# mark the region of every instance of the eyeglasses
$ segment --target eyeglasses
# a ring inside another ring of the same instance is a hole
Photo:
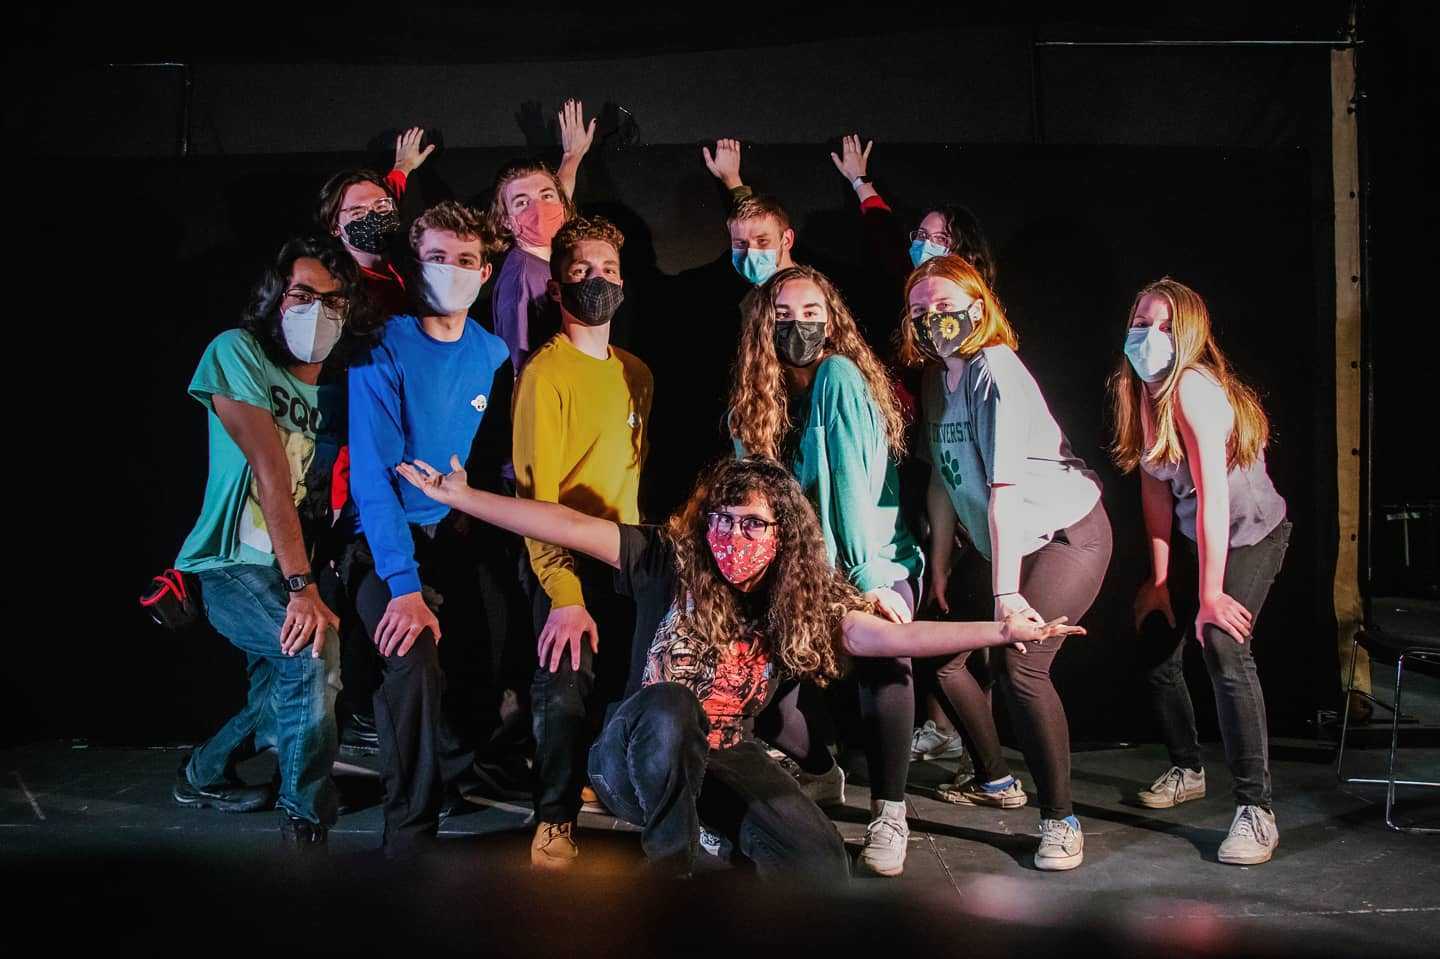
[[[314,291],[302,288],[293,288],[285,293],[286,298],[301,306],[308,306],[318,299],[326,309],[342,314],[348,311],[350,300],[346,295],[338,293],[320,294]]]
[[[766,538],[770,528],[777,527],[780,523],[765,520],[757,516],[749,516],[737,517],[730,513],[721,511],[713,511],[707,514],[710,530],[723,537],[731,536],[737,522],[745,539],[755,541]]]
[[[942,232],[930,233],[922,229],[916,229],[909,234],[909,238],[913,241],[919,242],[932,241],[943,246],[949,251],[952,243],[952,237],[947,233]]]
[[[392,198],[385,196],[376,199],[369,204],[359,204],[340,209],[340,216],[352,219],[358,219],[372,212],[379,214],[392,213],[396,211],[396,205]]]

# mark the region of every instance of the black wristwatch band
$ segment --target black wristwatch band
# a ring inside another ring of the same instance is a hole
[[[291,593],[300,591],[315,582],[313,576],[308,572],[305,573],[282,577],[286,590]]]

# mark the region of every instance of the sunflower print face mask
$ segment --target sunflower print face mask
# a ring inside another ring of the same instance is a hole
[[[942,361],[955,353],[974,327],[969,310],[965,311],[945,312],[931,311],[912,319],[916,336],[916,345],[922,354],[935,361]]]

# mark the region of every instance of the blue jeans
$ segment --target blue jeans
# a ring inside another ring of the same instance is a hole
[[[209,623],[246,655],[249,686],[245,705],[214,736],[194,749],[186,772],[193,784],[203,787],[222,783],[237,756],[249,750],[254,739],[262,744],[273,739],[280,776],[279,806],[291,815],[328,827],[337,819],[337,796],[330,774],[338,746],[333,709],[339,689],[339,645],[333,634],[325,644],[320,658],[312,657],[309,647],[290,657],[281,652],[279,638],[289,598],[277,568],[243,564],[198,573]]]
[[[845,881],[850,862],[837,829],[791,778],[753,738],[722,750],[708,751],[708,721],[697,697],[689,688],[677,683],[660,683],[644,687],[622,703],[589,752],[589,779],[605,805],[619,817],[642,827],[642,847],[650,864],[658,873],[689,874],[697,856],[701,820],[751,862],[761,878],[803,874],[806,880]]]

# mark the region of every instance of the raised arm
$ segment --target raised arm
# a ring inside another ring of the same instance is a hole
[[[527,538],[591,556],[613,567],[619,568],[620,538],[619,526],[611,521],[593,517],[557,503],[504,496],[469,487],[465,471],[457,456],[451,456],[451,472],[443,474],[423,461],[396,466],[400,475],[433,499],[480,520]]]
[[[731,191],[732,199],[736,197],[736,191],[748,189],[740,177],[741,143],[736,139],[718,139],[713,154],[708,147],[702,147],[702,155],[706,166],[710,173],[722,182],[726,189]]]
[[[583,102],[573,99],[567,99],[558,116],[562,146],[562,159],[557,171],[557,175],[566,194],[573,200],[580,163],[592,145],[597,122],[593,117],[587,126],[584,120]]]

